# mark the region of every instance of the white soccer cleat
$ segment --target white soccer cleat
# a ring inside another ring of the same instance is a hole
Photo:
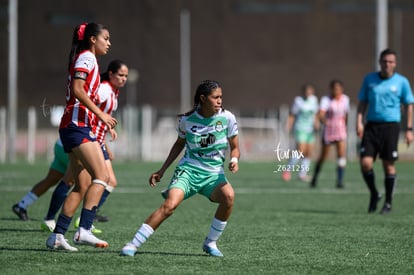
[[[97,228],[93,225],[91,227],[91,232],[94,234],[101,234],[102,232],[102,230]],[[77,230],[79,228],[80,224],[80,217],[78,217],[75,221],[74,226]]]
[[[217,257],[223,257],[223,255],[221,251],[217,248],[212,247],[205,245],[204,244],[202,248],[203,250],[203,251],[212,256]]]
[[[75,251],[78,251],[78,249],[69,245],[69,244],[66,239],[65,239],[63,234],[56,233],[52,233],[48,238],[46,242],[46,246],[48,249],[55,250]]]
[[[85,228],[80,227],[75,234],[74,238],[74,242],[77,244],[84,245],[91,245],[89,246],[104,248],[109,246],[109,244],[105,241],[100,239],[93,235],[93,233],[89,230],[83,229]]]
[[[212,256],[218,257],[222,257],[224,256],[220,250],[218,249],[215,241],[212,241],[207,238],[206,238],[204,242],[203,247],[202,246],[203,251]]]
[[[55,220],[44,220],[41,224],[41,229],[45,231],[52,232],[53,232],[56,226],[56,224]]]
[[[121,256],[129,256],[133,257],[137,252],[137,248],[134,244],[130,243],[127,243],[122,249],[120,253]]]

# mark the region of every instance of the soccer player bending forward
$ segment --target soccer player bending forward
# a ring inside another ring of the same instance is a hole
[[[232,212],[234,201],[234,190],[224,174],[225,151],[230,145],[230,161],[227,169],[234,173],[238,171],[238,160],[240,156],[237,125],[234,114],[222,108],[222,89],[217,81],[205,80],[198,86],[194,99],[194,106],[192,110],[179,116],[178,129],[178,137],[171,149],[168,156],[160,170],[152,174],[149,179],[150,186],[155,187],[171,164],[178,156],[185,147],[185,153],[177,166],[167,189],[162,192],[165,199],[161,206],[150,215],[141,226],[131,241],[122,248],[121,255],[134,256],[139,248],[168,217],[172,215],[174,211],[182,201],[189,198],[198,193],[218,204],[209,232],[203,244],[202,249],[211,256],[222,257],[222,253],[217,247],[216,243],[223,231]]]

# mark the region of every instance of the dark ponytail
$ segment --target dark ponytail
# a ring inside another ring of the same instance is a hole
[[[199,106],[201,102],[200,98],[202,94],[206,97],[210,95],[212,91],[218,88],[221,88],[219,82],[212,80],[205,80],[197,87],[196,92],[194,98],[193,108],[187,112],[182,114],[177,115],[180,116],[186,116],[190,115],[196,111]]]
[[[73,33],[71,50],[69,55],[68,66],[68,71],[69,71],[76,57],[81,51],[91,49],[90,40],[91,36],[96,36],[100,34],[103,30],[108,28],[100,24],[94,23],[83,23],[77,26],[76,26]]]

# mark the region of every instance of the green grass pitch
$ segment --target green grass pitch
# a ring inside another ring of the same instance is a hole
[[[28,209],[30,221],[24,222],[17,219],[11,208],[32,186],[46,174],[49,163],[39,162],[34,165],[20,164],[1,164],[0,169],[1,212],[0,217],[0,274],[7,274],[414,274],[414,201],[413,162],[397,162],[398,178],[392,213],[386,216],[367,213],[369,194],[363,182],[356,162],[349,162],[345,176],[345,190],[335,189],[335,169],[333,161],[326,163],[322,169],[318,187],[312,190],[303,182],[297,181],[294,174],[291,182],[282,182],[280,174],[274,172],[276,162],[249,163],[241,161],[239,174],[227,174],[236,191],[235,207],[227,227],[218,244],[225,257],[217,258],[206,256],[200,249],[217,206],[201,196],[196,196],[184,202],[141,248],[135,257],[121,257],[118,252],[132,237],[145,218],[162,203],[160,191],[167,185],[174,167],[170,168],[157,188],[150,188],[147,182],[149,175],[160,167],[160,163],[114,163],[119,185],[103,207],[102,212],[110,217],[110,222],[95,225],[104,232],[99,236],[111,244],[106,250],[83,246],[75,253],[48,251],[44,245],[49,233],[40,231],[40,223],[46,212],[52,192],[47,193]],[[375,168],[378,188],[383,192],[383,172],[378,162]],[[71,245],[75,230],[72,226],[66,235]]]

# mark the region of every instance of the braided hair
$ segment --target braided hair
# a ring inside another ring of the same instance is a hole
[[[205,80],[197,87],[196,92],[194,98],[194,102],[193,107],[192,109],[185,113],[177,115],[180,117],[183,116],[188,116],[195,112],[200,105],[201,104],[201,100],[200,98],[202,94],[206,97],[208,97],[211,93],[212,91],[218,88],[221,88],[219,82],[212,80]]]

